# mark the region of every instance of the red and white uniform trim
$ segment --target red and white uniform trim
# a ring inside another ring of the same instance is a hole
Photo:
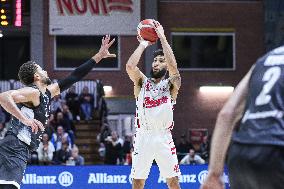
[[[149,79],[145,79],[141,88],[141,90],[136,100],[136,132],[134,138],[134,151],[132,157],[132,166],[131,177],[135,179],[147,179],[153,160],[157,162],[162,177],[167,178],[175,177],[180,175],[176,150],[172,137],[171,132],[174,126],[173,117],[173,103],[170,91],[170,84],[168,79],[163,80],[156,84]]]

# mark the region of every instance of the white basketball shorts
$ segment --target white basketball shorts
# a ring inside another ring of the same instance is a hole
[[[175,145],[174,144],[171,133],[170,131],[162,130],[146,130],[138,129],[134,137],[134,150],[132,156],[132,162],[131,177],[135,179],[147,179],[154,159],[158,166],[160,171],[160,175],[164,178],[169,178],[179,176],[180,172],[178,162]]]

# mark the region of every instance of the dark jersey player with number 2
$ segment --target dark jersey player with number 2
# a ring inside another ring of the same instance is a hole
[[[0,189],[9,189],[20,188],[20,184],[31,152],[37,149],[41,135],[47,122],[49,115],[51,98],[59,94],[71,86],[71,85],[80,80],[92,70],[92,68],[104,58],[115,57],[115,54],[110,54],[108,50],[110,46],[114,43],[114,39],[110,42],[110,36],[108,35],[103,38],[101,47],[98,53],[96,54],[89,60],[74,70],[71,74],[61,81],[52,84],[46,72],[38,65],[32,61],[25,63],[21,66],[18,74],[21,81],[26,87],[16,90],[7,91],[0,94],[0,105],[13,116],[7,133],[4,139],[0,141]],[[37,132],[39,128],[41,132]]]
[[[227,149],[228,153],[227,163],[229,171],[230,183],[230,188],[235,189],[279,189],[284,187],[284,92],[284,45],[271,51],[257,60],[256,64],[252,68],[239,84],[232,95],[219,114],[217,120],[215,130],[213,136],[208,176],[201,188],[204,189],[220,189],[224,187],[220,177],[223,173],[224,162]],[[233,131],[238,122],[239,126]]]

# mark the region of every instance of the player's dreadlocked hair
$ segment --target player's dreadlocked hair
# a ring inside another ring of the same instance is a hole
[[[29,61],[25,63],[20,67],[18,74],[18,76],[21,82],[25,85],[31,85],[34,81],[34,74],[36,73],[37,67],[35,62],[33,61]]]
[[[163,50],[161,49],[157,49],[159,50],[154,51],[153,56],[154,54],[154,58],[160,55],[160,56],[164,56]]]

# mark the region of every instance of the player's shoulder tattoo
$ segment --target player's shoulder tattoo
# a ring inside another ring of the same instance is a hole
[[[181,77],[179,73],[176,73],[172,75],[169,77],[169,80],[171,84],[171,88],[173,88],[175,86],[179,88],[181,84]]]

